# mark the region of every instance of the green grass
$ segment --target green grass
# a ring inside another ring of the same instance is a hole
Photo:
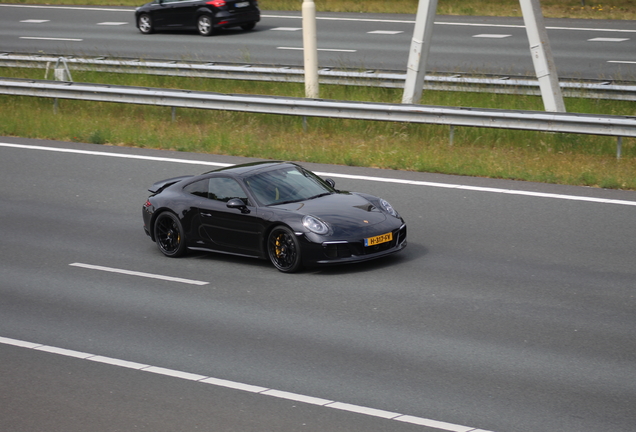
[[[168,149],[183,151],[406,170],[636,190],[636,139],[623,139],[623,158],[616,161],[616,139],[609,137],[459,127],[455,129],[453,146],[449,141],[450,128],[446,126],[315,118],[308,118],[308,130],[304,132],[302,118],[298,117],[187,109],[178,109],[176,121],[171,122],[171,108],[60,100],[58,113],[54,115],[52,99],[0,96],[0,135],[85,142],[110,145]],[[164,88],[176,88],[223,93],[257,94],[304,97],[304,84],[290,84],[118,74],[73,71],[75,81]],[[424,104],[433,105],[542,110],[540,97],[429,91],[424,94]],[[321,97],[327,99],[400,103],[402,90],[322,85]],[[589,99],[565,99],[569,112],[636,116],[636,103]],[[0,68],[0,76],[42,79],[45,74],[42,69]]]
[[[541,0],[544,17],[569,18],[616,19],[631,20],[636,19],[636,2],[632,0],[609,0],[605,1],[577,0]],[[442,15],[512,16],[521,16],[518,0],[439,0],[437,14]],[[315,0],[317,11],[346,12],[381,13],[404,13],[413,14],[417,11],[418,0]],[[6,3],[37,4],[100,5],[123,6],[140,6],[145,0],[59,0],[55,1],[35,0],[13,0]],[[300,11],[302,3],[300,0],[259,0],[260,7],[264,10],[283,10]]]

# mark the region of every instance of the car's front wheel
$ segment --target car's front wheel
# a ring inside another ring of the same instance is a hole
[[[299,241],[294,233],[288,228],[284,226],[278,226],[271,231],[268,237],[267,249],[270,260],[279,271],[289,273],[298,271],[301,267],[301,253]]]
[[[138,27],[141,33],[144,34],[149,34],[153,33],[154,29],[153,27],[152,18],[147,14],[143,14],[139,16],[138,21]]]
[[[214,30],[213,25],[212,18],[208,15],[201,15],[197,20],[197,28],[199,33],[204,36],[208,36],[212,35]]]
[[[186,242],[182,226],[177,216],[167,211],[160,214],[157,218],[154,225],[154,237],[160,251],[165,255],[169,257],[176,257],[183,256],[186,252]]]

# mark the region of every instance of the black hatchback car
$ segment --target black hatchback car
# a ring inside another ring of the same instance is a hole
[[[142,34],[150,34],[157,30],[191,30],[196,29],[201,35],[208,36],[212,35],[216,29],[235,27],[240,27],[244,30],[252,30],[260,19],[260,13],[257,0],[155,0],[136,9],[135,13],[137,26]]]

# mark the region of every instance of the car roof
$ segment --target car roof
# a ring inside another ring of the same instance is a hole
[[[266,171],[284,166],[299,166],[294,163],[282,161],[262,161],[258,162],[255,162],[230,166],[216,169],[203,174],[209,174],[222,172],[242,177],[244,176],[253,174],[260,171]]]

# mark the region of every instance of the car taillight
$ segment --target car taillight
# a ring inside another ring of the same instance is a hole
[[[205,3],[216,7],[221,7],[226,5],[226,1],[224,0],[212,0]]]
[[[148,200],[147,200],[144,205],[145,209],[146,208],[152,207],[152,203]]]

